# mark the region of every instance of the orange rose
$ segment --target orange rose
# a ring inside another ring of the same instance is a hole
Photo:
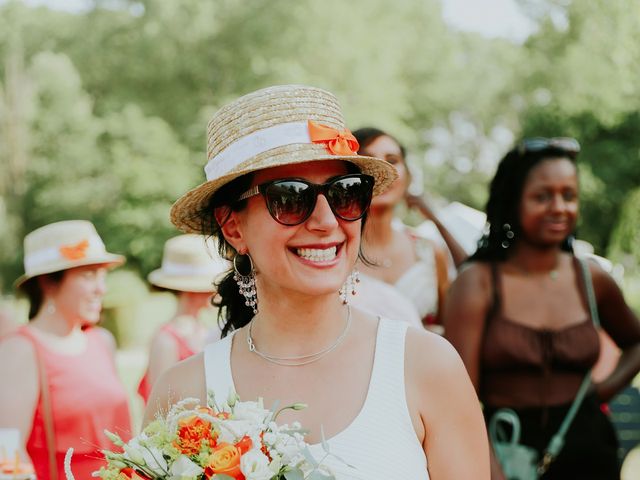
[[[207,440],[211,447],[215,447],[216,443],[217,433],[212,431],[211,427],[211,423],[197,416],[193,415],[179,421],[179,425],[177,434],[178,438],[174,445],[180,452],[187,455],[199,454],[203,440]]]
[[[238,441],[235,445],[239,450],[241,455],[242,455],[248,451],[252,448],[253,443],[250,437],[245,435],[243,438]]]
[[[122,480],[150,480],[148,477],[135,471],[133,468],[128,467],[121,470],[119,474],[118,478]]]
[[[207,478],[211,478],[214,474],[222,474],[227,475],[237,480],[246,480],[240,469],[240,464],[241,452],[239,448],[234,445],[226,443],[220,443],[209,457],[204,472]]]

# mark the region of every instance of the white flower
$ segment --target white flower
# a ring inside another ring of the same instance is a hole
[[[261,431],[261,426],[245,420],[234,420],[228,419],[218,423],[220,427],[220,433],[219,442],[234,443],[246,435],[253,437]]]
[[[149,438],[143,433],[133,439],[123,447],[125,452],[123,456],[127,459],[142,466],[145,466],[155,474],[159,475],[166,474],[168,466],[166,461],[163,456],[162,451],[155,447],[145,446],[146,440]]]
[[[172,480],[195,480],[202,474],[204,470],[184,455],[180,455],[174,462],[171,467],[170,473],[172,474]]]
[[[273,445],[273,449],[279,453],[282,457],[283,463],[288,464],[297,456],[301,453],[301,445],[295,436],[285,434],[281,434],[277,436],[276,442]]]
[[[257,425],[263,425],[265,421],[270,414],[270,411],[264,408],[262,402],[246,401],[248,402],[237,402],[233,409],[233,417],[238,420],[245,420]]]
[[[247,480],[270,480],[273,476],[274,472],[269,467],[269,460],[259,449],[252,449],[244,454],[241,458],[240,463],[240,468]]]

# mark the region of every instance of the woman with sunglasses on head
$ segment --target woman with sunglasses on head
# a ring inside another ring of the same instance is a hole
[[[206,347],[205,351],[169,369],[154,386],[144,420],[149,423],[159,410],[187,396],[206,401],[208,389],[224,399],[231,388],[245,401],[263,397],[265,405],[305,402],[309,407],[299,412],[282,414],[282,422],[300,421],[309,432],[306,439],[318,460],[325,455],[320,444],[323,436],[341,462],[331,457],[322,462],[341,480],[356,478],[379,479],[397,478],[428,479],[488,478],[488,452],[482,419],[473,389],[455,351],[441,337],[396,322],[380,319],[351,307],[348,302],[356,283],[351,273],[359,255],[362,224],[372,195],[384,192],[395,176],[393,169],[386,161],[357,155],[357,142],[346,129],[336,97],[323,90],[301,86],[277,86],[251,93],[220,109],[209,123],[207,181],[178,200],[172,210],[172,221],[183,230],[211,234],[220,241],[221,253],[233,262],[234,270],[217,286],[224,339]]]
[[[25,274],[16,281],[17,288],[29,298],[29,323],[3,339],[0,346],[0,428],[18,429],[24,450],[32,461],[38,479],[64,479],[64,456],[71,446],[75,451],[74,470],[78,478],[89,478],[106,463],[101,451],[111,446],[103,432],[104,428],[119,433],[126,439],[130,438],[131,428],[127,394],[117,375],[114,361],[115,343],[112,335],[96,325],[100,319],[107,269],[124,263],[124,256],[108,253],[93,225],[87,221],[74,220],[53,223],[34,230],[24,238],[24,256]]]
[[[446,335],[461,355],[482,401],[486,420],[497,427],[499,418],[510,417],[510,423],[520,422],[520,443],[537,451],[538,461],[547,453],[547,462],[541,461],[544,479],[619,479],[617,441],[612,426],[600,407],[628,384],[640,369],[640,321],[625,302],[617,283],[596,263],[575,257],[571,245],[578,216],[578,180],[575,159],[579,151],[578,141],[566,138],[534,138],[524,140],[503,158],[491,183],[487,208],[488,234],[483,237],[477,250],[451,287],[444,312]],[[608,377],[595,385],[591,381],[590,372],[599,355],[598,322],[623,351],[616,369]],[[492,460],[492,479],[506,478],[494,454]],[[554,434],[564,439],[564,447],[558,448],[559,442],[550,443]]]
[[[447,247],[456,265],[460,265],[467,257],[466,253],[444,226],[422,198],[407,194],[412,179],[406,161],[406,150],[394,137],[379,129],[367,127],[353,132],[359,144],[359,154],[383,159],[392,164],[399,176],[386,192],[375,197],[372,201],[363,238],[363,247],[371,263],[362,263],[358,266],[365,278],[372,277],[391,285],[414,305],[423,324],[433,330],[441,332],[440,312],[449,284],[450,257]],[[396,217],[397,206],[403,201],[433,222],[446,243],[446,247],[419,235],[411,229],[401,224]],[[363,297],[362,302],[369,300]]]

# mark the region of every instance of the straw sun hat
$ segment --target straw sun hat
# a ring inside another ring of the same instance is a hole
[[[187,234],[169,239],[165,244],[161,268],[150,273],[147,281],[156,286],[172,290],[188,292],[211,292],[215,290],[214,283],[223,274],[231,268],[231,264],[217,255],[213,256],[210,252],[216,252],[215,246],[207,245],[206,236]]]
[[[102,240],[91,222],[82,220],[71,220],[52,223],[39,228],[27,234],[24,240],[24,263],[25,273],[15,281],[16,288],[21,286],[25,281],[37,276],[81,266],[104,264],[115,266],[123,264],[125,260],[124,256],[107,252]]]
[[[334,95],[322,89],[296,85],[286,85],[266,88],[246,95],[223,107],[213,116],[208,125],[206,182],[188,192],[175,202],[171,210],[171,220],[182,231],[199,234],[203,225],[198,214],[206,208],[210,198],[219,188],[236,178],[253,171],[283,165],[319,160],[345,160],[357,165],[362,172],[375,178],[374,195],[384,192],[397,176],[394,167],[384,160],[357,155],[358,146],[356,140],[346,128],[341,109]]]

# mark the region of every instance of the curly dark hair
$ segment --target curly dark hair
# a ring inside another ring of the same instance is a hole
[[[537,165],[543,161],[552,158],[565,158],[575,163],[575,155],[568,154],[564,149],[552,146],[535,151],[527,151],[519,145],[513,148],[501,159],[496,172],[490,184],[488,201],[486,207],[488,230],[479,240],[477,250],[467,261],[505,261],[511,248],[517,240],[521,229],[519,214],[519,208],[524,185],[530,171]],[[573,252],[572,244],[575,231],[563,241],[561,248],[566,251]],[[510,229],[513,233],[513,238],[505,238],[506,231]],[[506,239],[508,247],[502,246]]]

